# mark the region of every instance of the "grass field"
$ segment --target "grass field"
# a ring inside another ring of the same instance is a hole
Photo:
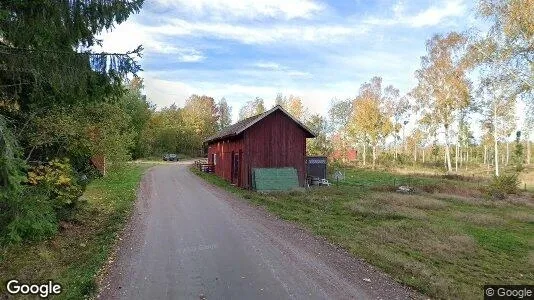
[[[108,174],[105,178],[99,178],[89,184],[86,191],[82,197],[84,201],[73,222],[62,223],[60,232],[54,237],[46,241],[3,247],[0,251],[0,275],[1,281],[0,293],[4,294],[6,281],[14,278],[24,283],[46,283],[49,279],[62,285],[62,293],[56,298],[61,299],[82,299],[96,291],[96,276],[100,269],[106,261],[115,242],[117,235],[123,227],[132,209],[138,184],[143,173],[151,165],[145,164],[125,166]]]
[[[331,187],[316,188],[303,192],[261,194],[233,187],[214,175],[194,172],[208,181],[225,188],[256,204],[261,205],[284,219],[300,223],[315,233],[325,237],[390,274],[397,280],[412,287],[433,298],[472,299],[481,298],[483,284],[534,284],[534,199],[533,194],[513,195],[504,200],[492,200],[479,190],[485,182],[468,178],[447,179],[439,176],[428,176],[402,175],[376,171],[352,169],[346,171],[346,180]],[[416,193],[407,195],[394,192],[394,185],[407,184],[416,188]]]

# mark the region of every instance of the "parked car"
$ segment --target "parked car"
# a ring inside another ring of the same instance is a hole
[[[176,154],[166,154],[163,156],[163,160],[166,161],[178,161],[178,158]]]

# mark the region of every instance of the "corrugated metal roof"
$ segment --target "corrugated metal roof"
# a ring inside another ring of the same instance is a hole
[[[240,121],[221,130],[216,134],[206,139],[205,142],[211,142],[238,135],[264,118],[277,110],[281,111],[289,117],[309,134],[309,137],[316,137],[315,133],[314,133],[307,127],[284,110],[281,106],[278,105],[263,113]]]

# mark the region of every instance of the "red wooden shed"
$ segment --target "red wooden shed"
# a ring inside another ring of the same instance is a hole
[[[292,116],[280,106],[276,106],[270,110],[258,115],[245,119],[225,128],[205,141],[208,147],[208,162],[215,164],[215,174],[241,187],[248,188],[252,187],[252,169],[257,168],[273,168],[292,167],[297,170],[300,185],[304,186],[306,178],[306,168],[305,164],[306,152],[306,139],[315,137],[314,133],[303,124]]]

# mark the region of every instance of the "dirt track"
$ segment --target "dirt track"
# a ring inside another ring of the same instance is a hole
[[[280,220],[261,209],[204,182],[189,171],[187,164],[171,164],[153,167],[143,178],[134,214],[121,240],[117,254],[103,282],[99,299],[379,299],[403,299],[420,297],[362,261],[352,257],[344,251],[313,235],[293,224]]]

